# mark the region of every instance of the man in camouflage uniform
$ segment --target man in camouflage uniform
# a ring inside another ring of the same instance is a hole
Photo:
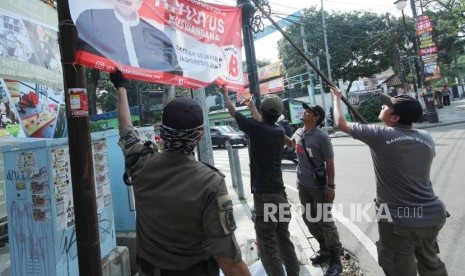
[[[176,98],[167,103],[163,110],[161,132],[164,143],[164,152],[159,153],[148,144],[142,144],[138,133],[131,124],[129,107],[126,93],[126,82],[121,71],[117,70],[109,76],[117,89],[117,99],[120,136],[119,144],[123,151],[125,158],[126,173],[134,189],[137,217],[137,252],[139,268],[139,276],[176,276],[180,275],[191,276],[218,275],[220,267],[225,275],[250,275],[246,265],[242,260],[240,250],[236,242],[234,232],[236,227],[233,215],[232,204],[227,192],[223,174],[215,168],[196,161],[193,152],[203,134],[203,115],[200,106],[193,100],[186,98]]]

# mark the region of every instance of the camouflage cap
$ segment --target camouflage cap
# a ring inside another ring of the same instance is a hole
[[[274,115],[278,116],[282,114],[284,108],[283,104],[282,99],[277,96],[273,95],[267,95],[269,96],[265,96],[261,103],[261,106],[262,110],[272,115]]]

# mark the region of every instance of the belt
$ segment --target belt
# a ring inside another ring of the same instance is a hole
[[[143,272],[150,275],[163,276],[208,276],[219,275],[219,268],[215,260],[212,258],[195,264],[186,270],[177,270],[161,269],[155,266],[141,258],[136,259],[140,268]]]

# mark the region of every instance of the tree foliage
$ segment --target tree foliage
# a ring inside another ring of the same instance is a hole
[[[338,12],[331,14],[325,13],[327,28],[328,47],[330,56],[331,72],[330,79],[342,79],[351,83],[361,77],[370,77],[389,68],[393,61],[392,55],[393,51],[389,45],[390,39],[384,17],[373,13],[354,11],[352,12]],[[318,56],[321,64],[321,71],[326,72],[326,56],[324,51],[325,47],[322,24],[321,12],[313,7],[304,10],[300,23],[291,25],[287,30],[294,42],[303,48],[303,42],[301,34],[301,23],[304,29],[304,37],[308,45],[308,51],[312,58]],[[296,52],[287,41],[283,39],[278,42],[279,54],[289,75],[294,75],[306,72],[306,63]]]

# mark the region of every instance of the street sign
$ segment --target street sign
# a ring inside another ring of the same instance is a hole
[[[299,20],[302,16],[302,14],[301,10],[299,10],[278,21],[277,22],[278,25],[282,28],[286,27],[290,25],[294,22]],[[254,41],[256,41],[276,31],[276,28],[272,25],[265,27],[264,31],[258,33],[254,35]]]

